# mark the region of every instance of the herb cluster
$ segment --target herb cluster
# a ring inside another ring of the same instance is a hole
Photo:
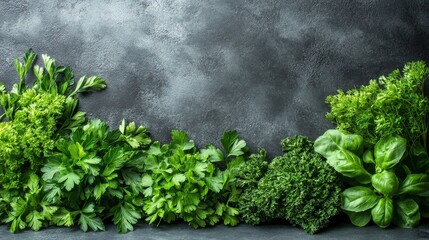
[[[220,140],[221,150],[212,144],[199,149],[184,131],[172,130],[170,143],[163,144],[152,140],[146,128],[124,120],[117,129],[110,129],[106,123],[98,119],[87,120],[84,112],[78,111],[78,93],[100,91],[106,87],[105,81],[98,76],[82,77],[76,82],[71,67],[57,66],[55,59],[42,54],[43,66],[33,65],[36,56],[31,49],[24,54],[23,61],[15,60],[14,64],[20,80],[9,91],[0,83],[0,221],[10,225],[10,231],[15,232],[29,228],[36,231],[47,226],[79,226],[84,231],[104,231],[106,222],[113,222],[121,234],[134,230],[134,225],[141,220],[154,224],[182,221],[196,228],[222,223],[231,227],[243,222],[257,224],[282,219],[312,234],[328,226],[331,218],[343,210],[354,224],[361,227],[372,221],[383,229],[393,223],[401,227],[416,227],[421,217],[429,217],[429,160],[426,141],[428,105],[429,101],[423,93],[424,82],[429,78],[429,70],[423,62],[408,63],[402,73],[397,69],[390,76],[372,80],[369,85],[345,92],[339,89],[338,94],[327,98],[332,110],[326,116],[336,124],[338,129],[328,131],[314,142],[303,136],[287,137],[281,143],[284,153],[268,162],[264,148],[251,155],[245,141],[239,138],[236,131],[225,132]],[[36,80],[30,86],[25,80],[32,71]]]
[[[237,176],[239,185],[243,187],[244,191],[239,200],[239,207],[243,220],[248,223],[255,224],[271,221],[275,219],[284,219],[295,225],[299,226],[309,233],[313,233],[327,226],[331,217],[337,215],[340,210],[340,194],[342,185],[334,169],[329,166],[313,149],[313,144],[307,137],[297,136],[292,138],[287,138],[282,141],[282,146],[285,154],[276,158],[268,165],[265,160],[265,151],[261,150],[259,154],[251,157],[250,164],[242,166]]]

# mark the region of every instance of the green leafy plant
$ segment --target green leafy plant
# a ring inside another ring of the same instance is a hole
[[[348,182],[354,186],[346,189],[341,195],[342,200],[341,207],[348,216],[353,224],[357,226],[366,226],[371,220],[381,228],[387,228],[392,222],[397,226],[408,228],[417,226],[420,220],[420,215],[419,203],[429,195],[429,175],[420,173],[414,174],[410,172],[406,165],[401,163],[405,153],[407,144],[404,138],[398,136],[382,137],[375,145],[373,149],[367,149],[364,153],[364,140],[361,136],[353,134],[345,134],[338,130],[329,130],[316,140],[314,146],[315,150],[326,158],[328,163],[338,172],[344,176]]]
[[[85,114],[77,111],[78,100],[75,96],[77,92],[100,90],[106,87],[104,80],[98,77],[91,77],[92,81],[86,81],[85,78],[79,80],[77,86],[73,88],[74,78],[72,70],[68,67],[56,66],[55,60],[46,55],[42,55],[44,67],[34,66],[33,70],[36,80],[31,87],[26,83],[26,78],[37,56],[31,49],[24,54],[23,61],[15,60],[14,64],[19,77],[19,83],[13,85],[11,90],[7,91],[4,85],[0,83],[0,105],[2,112],[0,120],[8,120],[0,123],[0,178],[0,216],[3,222],[11,223],[11,231],[15,232],[23,229],[27,226],[37,230],[48,221],[55,207],[52,207],[48,212],[43,193],[38,190],[44,185],[40,180],[40,169],[46,161],[46,157],[53,149],[56,141],[60,135],[65,134],[85,121]]]
[[[397,135],[406,138],[410,151],[405,162],[412,172],[425,173],[429,168],[429,158],[427,154],[427,140],[428,123],[427,116],[429,112],[429,100],[424,94],[423,89],[425,81],[429,78],[429,69],[423,61],[407,63],[404,67],[403,71],[395,70],[387,76],[382,76],[377,80],[371,80],[369,85],[347,91],[339,90],[337,95],[328,96],[326,101],[331,107],[331,111],[326,115],[329,120],[336,124],[338,129],[362,136],[365,142],[368,146],[372,146],[382,138]]]
[[[222,138],[222,144],[225,150],[225,156],[220,149],[210,145],[200,151],[196,149],[194,142],[189,140],[187,134],[182,131],[172,131],[172,141],[168,144],[161,146],[159,142],[154,142],[149,149],[145,165],[146,172],[143,184],[145,197],[143,208],[147,216],[146,220],[150,223],[164,221],[169,223],[181,219],[187,222],[195,228],[215,224],[221,220],[227,225],[235,225],[239,222],[237,216],[239,211],[233,206],[237,199],[239,193],[234,184],[233,168],[243,161],[243,155],[246,151],[246,144],[243,140],[239,140],[236,132],[226,132]],[[227,162],[227,169],[223,171],[212,163],[222,161]]]
[[[260,150],[259,154],[251,156],[247,164],[243,164],[238,171],[237,181],[244,189],[239,201],[239,207],[243,220],[248,223],[257,224],[281,218],[286,220],[293,224],[301,227],[309,233],[313,233],[327,226],[331,217],[337,215],[340,211],[340,201],[341,183],[335,171],[318,154],[313,151],[313,144],[307,137],[298,136],[291,138],[287,138],[282,141],[282,145],[285,155],[277,157],[267,166],[265,159],[265,150]]]
[[[46,182],[44,189],[46,193],[46,200],[55,206],[59,206],[59,210],[54,216],[52,222],[57,225],[72,226],[77,222],[83,231],[87,231],[88,227],[95,231],[104,229],[103,220],[112,216],[119,232],[133,231],[133,226],[141,217],[140,209],[143,199],[143,171],[144,159],[143,152],[151,142],[146,128],[142,127],[137,128],[133,122],[127,125],[123,122],[119,130],[109,130],[108,125],[98,120],[92,120],[87,124],[73,131],[70,136],[64,137],[58,140],[55,150],[42,169],[43,178]]]

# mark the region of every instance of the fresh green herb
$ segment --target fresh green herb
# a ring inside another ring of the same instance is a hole
[[[0,119],[6,118],[8,122],[0,122],[0,173],[0,216],[3,222],[11,223],[11,231],[15,232],[29,226],[34,230],[38,230],[50,220],[52,214],[57,207],[48,207],[43,194],[40,190],[44,184],[39,178],[40,174],[40,168],[46,163],[46,156],[50,154],[54,147],[56,141],[61,134],[65,134],[85,121],[85,114],[81,112],[76,112],[78,99],[73,95],[68,94],[79,89],[100,90],[106,87],[103,79],[96,77],[99,81],[89,85],[85,83],[83,87],[71,88],[74,82],[72,70],[68,67],[56,66],[55,60],[43,54],[44,67],[34,66],[34,73],[36,80],[31,89],[26,82],[26,78],[36,57],[35,53],[31,49],[24,54],[23,63],[15,59],[14,64],[19,77],[19,83],[13,85],[12,89],[8,92],[3,84],[0,84],[0,106],[3,113]]]
[[[346,92],[339,90],[337,95],[327,97],[326,102],[330,104],[332,110],[327,114],[327,118],[337,125],[338,129],[362,136],[365,142],[369,146],[373,146],[377,141],[383,137],[396,135],[405,137],[409,145],[410,151],[410,158],[406,161],[411,171],[423,173],[427,171],[429,167],[429,158],[427,154],[427,143],[426,138],[428,127],[427,116],[429,112],[429,101],[423,91],[424,83],[429,77],[429,69],[424,62],[411,62],[406,64],[401,74],[400,70],[394,71],[386,77],[382,76],[377,80],[371,80],[368,86],[363,86],[358,89],[353,89]]]
[[[250,164],[258,170],[251,169],[245,165],[238,171],[243,173],[238,175],[240,185],[246,187],[243,193],[240,197],[239,208],[244,221],[253,224],[270,221],[279,218],[285,219],[294,225],[298,225],[308,232],[313,233],[327,226],[331,217],[339,213],[340,207],[340,200],[341,184],[334,170],[326,162],[322,160],[321,156],[313,151],[313,143],[305,137],[301,136],[297,136],[292,138],[288,138],[282,141],[282,145],[285,152],[284,156],[274,158],[266,171],[265,152],[261,150],[260,154],[251,156]],[[261,177],[265,171],[265,175]]]
[[[144,157],[143,152],[151,141],[147,131],[144,127],[136,128],[135,124],[131,123],[126,126],[124,121],[118,130],[109,130],[108,125],[98,120],[92,120],[88,124],[73,131],[70,136],[59,139],[55,150],[42,170],[45,183],[46,199],[52,204],[60,207],[59,213],[54,216],[53,224],[70,226],[78,222],[83,231],[87,231],[88,227],[95,231],[104,229],[103,219],[113,216],[113,220],[117,227],[119,232],[123,233],[133,230],[133,226],[141,216],[140,206],[143,200],[143,185],[144,181],[143,174]]]
[[[419,173],[413,175],[401,161],[404,157],[407,144],[404,138],[397,136],[383,137],[371,148],[363,153],[364,142],[362,136],[351,134],[345,134],[337,130],[328,130],[325,134],[317,139],[314,146],[315,150],[326,158],[328,163],[347,179],[353,186],[341,193],[342,201],[341,207],[348,215],[353,224],[357,226],[366,226],[371,220],[381,228],[387,228],[392,222],[398,226],[408,228],[417,226],[420,220],[419,203],[429,197],[429,175]]]
[[[148,151],[145,168],[146,172],[143,182],[145,190],[144,210],[147,216],[146,220],[150,223],[164,221],[169,223],[181,219],[196,228],[215,224],[221,220],[227,225],[236,225],[238,221],[238,212],[236,208],[230,205],[237,201],[239,193],[234,184],[233,168],[243,161],[242,155],[246,152],[245,141],[239,140],[236,132],[226,132],[221,140],[225,150],[226,156],[218,149],[211,145],[199,152],[195,147],[194,142],[189,140],[187,134],[182,131],[172,131],[172,143],[161,146],[159,142],[154,142]],[[211,162],[227,161],[227,169],[223,172]]]

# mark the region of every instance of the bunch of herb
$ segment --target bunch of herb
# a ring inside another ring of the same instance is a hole
[[[406,139],[398,136],[390,136],[381,138],[377,143],[364,151],[364,140],[361,136],[352,134],[345,134],[337,130],[329,130],[316,140],[314,145],[315,151],[321,154],[327,159],[327,163],[343,176],[352,186],[341,193],[341,206],[343,210],[349,217],[352,223],[357,226],[366,226],[371,220],[381,228],[387,228],[392,222],[397,226],[408,228],[417,226],[421,215],[428,216],[427,201],[429,194],[429,175],[421,173],[413,173],[401,162],[406,151]]]
[[[339,90],[337,95],[328,96],[326,101],[331,107],[331,111],[326,115],[329,120],[336,124],[338,129],[362,136],[365,142],[368,146],[373,146],[377,141],[383,137],[396,135],[405,137],[408,143],[410,151],[410,159],[406,161],[413,172],[419,172],[423,173],[427,171],[429,167],[429,158],[427,155],[427,135],[428,127],[427,116],[429,112],[429,100],[424,94],[423,90],[425,81],[429,78],[429,69],[423,61],[407,63],[404,67],[403,71],[395,70],[387,76],[382,76],[377,80],[371,80],[369,85],[347,91]]]
[[[53,149],[55,141],[61,133],[65,133],[85,121],[85,114],[77,111],[77,93],[95,90],[100,90],[106,87],[104,80],[98,77],[82,77],[73,89],[74,79],[72,70],[68,67],[56,66],[55,60],[43,54],[44,67],[34,66],[34,74],[36,79],[31,88],[26,82],[27,75],[31,68],[36,57],[35,53],[31,49],[24,54],[23,63],[16,59],[14,62],[16,70],[19,76],[19,83],[13,85],[11,90],[7,91],[4,85],[0,83],[0,105],[2,112],[0,119],[7,120],[0,123],[0,184],[0,216],[3,222],[11,222],[11,231],[15,232],[28,226],[37,231],[42,224],[31,224],[34,215],[25,215],[39,211],[43,203],[37,208],[38,201],[32,199],[37,192],[37,198],[42,198],[40,193],[36,190],[40,183],[37,176],[40,175],[40,167],[45,163],[47,154]],[[41,217],[48,219],[47,214]],[[23,212],[18,217],[17,212]],[[19,207],[19,211],[15,207]]]
[[[92,120],[87,124],[73,131],[70,136],[63,137],[57,141],[55,150],[42,169],[43,179],[47,182],[43,189],[46,193],[45,200],[54,206],[58,206],[58,210],[52,217],[52,223],[61,226],[71,226],[78,223],[83,231],[87,231],[88,227],[95,231],[104,229],[103,220],[113,218],[119,232],[123,233],[133,230],[133,226],[141,217],[140,209],[143,199],[143,171],[144,161],[143,150],[147,150],[151,140],[146,129],[141,126],[137,128],[133,122],[127,125],[123,122],[119,129],[109,130],[107,124],[97,120]]]
[[[233,205],[238,199],[238,192],[234,182],[234,168],[243,161],[243,155],[247,149],[244,140],[239,140],[236,132],[226,132],[222,138],[222,143],[225,153],[211,145],[201,151],[197,150],[193,141],[188,139],[186,132],[173,130],[172,135],[172,141],[168,144],[162,145],[158,142],[154,142],[150,148],[145,163],[145,169],[146,173],[143,180],[145,198],[143,208],[147,216],[146,220],[151,223],[164,221],[170,223],[180,219],[188,223],[195,228],[204,227],[208,224],[213,225],[222,220],[225,225],[235,225],[239,222],[237,217],[238,211]],[[223,171],[212,163],[220,161],[227,162],[227,169]]]
[[[327,164],[313,149],[313,144],[307,137],[299,136],[287,138],[282,141],[282,146],[285,154],[273,159],[266,170],[265,156],[265,152],[261,151],[259,155],[254,155],[249,162],[254,166],[256,170],[249,169],[249,166],[242,165],[242,170],[237,171],[242,173],[237,176],[239,184],[245,187],[239,201],[239,207],[243,220],[248,223],[255,224],[271,221],[275,219],[284,219],[296,226],[299,226],[309,233],[313,233],[327,226],[331,217],[337,215],[340,210],[340,201],[341,183],[334,169]],[[261,174],[265,171],[265,175]]]

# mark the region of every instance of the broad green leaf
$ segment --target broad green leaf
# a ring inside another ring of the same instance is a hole
[[[371,182],[371,174],[366,171],[361,160],[358,156],[351,152],[346,150],[340,150],[335,152],[335,154],[330,155],[328,159],[327,158],[327,163],[331,166],[338,172],[347,177],[352,178],[359,182],[363,184],[367,184]]]
[[[78,222],[82,231],[87,232],[89,226],[93,231],[97,231],[99,230],[104,231],[105,229],[104,225],[102,221],[99,217],[97,217],[95,213],[83,213],[83,211],[80,215],[79,221]]]
[[[71,156],[74,161],[79,160],[85,156],[86,156],[86,154],[83,148],[78,141],[77,143],[73,143],[69,144],[69,145],[68,149]]]
[[[26,217],[26,221],[28,224],[28,225],[32,230],[37,231],[42,227],[44,218],[42,214],[35,210],[32,210]]]
[[[387,197],[380,199],[377,204],[371,211],[372,218],[375,224],[382,228],[385,228],[389,226],[392,220],[393,216],[393,202],[391,198]]]
[[[342,204],[341,208],[344,210],[354,212],[362,212],[368,210],[372,208],[376,205],[379,200],[379,196],[378,196],[370,189],[366,187],[356,186],[358,187],[352,187],[345,190],[341,195],[342,200]]]
[[[224,156],[221,150],[217,148],[212,145],[208,145],[206,149],[202,149],[200,150],[202,159],[206,159],[211,162],[219,162],[224,160]]]
[[[372,186],[379,192],[385,195],[391,196],[395,194],[397,192],[399,184],[399,181],[395,173],[385,170],[380,173],[374,174],[371,179]]]
[[[106,190],[109,186],[109,184],[107,183],[99,183],[101,184],[97,184],[94,188],[94,192],[93,193],[96,200],[97,200],[101,199],[102,195],[106,192]]]
[[[152,177],[150,175],[146,174],[142,177],[142,179],[141,183],[143,187],[148,187],[152,186],[153,182]]]
[[[77,186],[80,182],[80,176],[73,172],[71,172],[59,178],[58,181],[60,183],[64,182],[64,184],[63,184],[67,191],[71,191],[76,183]]]
[[[115,207],[112,209],[114,217],[114,222],[117,227],[119,233],[124,233],[134,230],[133,225],[137,223],[137,221],[141,218],[141,214],[136,210],[134,206],[128,203],[123,204],[125,205],[119,205]]]
[[[162,154],[160,144],[159,142],[153,142],[148,151],[148,153],[152,155],[156,155],[157,156]]]
[[[429,197],[429,175],[427,174],[409,174],[405,179],[402,184],[398,191],[399,196],[400,195],[406,194]]]
[[[184,174],[175,174],[172,178],[172,182],[175,184],[173,185],[180,186],[181,183],[187,180],[186,179],[186,178]]]
[[[412,228],[417,226],[420,220],[420,216],[419,207],[417,203],[413,200],[411,199],[406,199],[402,200],[397,200],[394,204],[394,215],[393,220],[394,224],[400,227],[405,228]]]
[[[344,211],[348,216],[353,225],[360,227],[366,226],[369,223],[371,219],[371,210],[365,210],[367,211],[359,212]]]
[[[207,170],[208,163],[198,162],[197,162],[193,170],[194,173],[201,178],[203,178],[205,175],[205,173]]]
[[[398,136],[392,136],[388,137],[384,137],[379,140],[375,145],[374,149],[374,153],[376,165],[382,169],[389,169],[395,166],[403,157],[406,150],[406,139]]]
[[[82,209],[81,212],[88,213],[93,213],[95,209],[93,208],[95,207],[93,203],[88,203],[90,204],[86,204]]]
[[[74,225],[74,217],[72,213],[64,209],[60,209],[62,210],[58,212],[54,215],[53,220],[54,223],[59,226],[65,226],[69,227]]]
[[[173,130],[172,133],[172,142],[170,143],[173,148],[178,149],[180,149],[184,151],[192,149],[195,145],[193,141],[188,141],[188,135],[183,131]]]
[[[210,190],[212,190],[214,192],[218,193],[222,190],[223,186],[223,180],[222,175],[219,175],[215,177],[209,177],[205,178],[205,181]]]
[[[314,147],[315,151],[323,156],[328,159],[336,156],[337,152],[341,150],[346,150],[358,155],[362,154],[363,148],[363,139],[361,136],[352,134],[345,134],[336,129],[332,129],[326,131],[322,136],[318,137],[314,143]]]
[[[237,131],[229,131],[224,133],[221,139],[221,142],[225,150],[227,157],[234,156],[239,156],[243,154],[245,150],[246,144],[247,143],[243,140],[239,140]]]

